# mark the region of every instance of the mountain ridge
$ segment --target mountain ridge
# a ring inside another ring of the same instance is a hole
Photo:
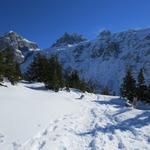
[[[117,92],[115,93],[119,94],[119,89],[123,78],[127,69],[130,68],[132,69],[134,77],[136,78],[138,73],[141,68],[144,70],[146,84],[150,84],[150,28],[140,29],[136,30],[132,29],[125,31],[112,33],[111,31],[107,30],[102,31],[95,39],[91,40],[83,40],[75,42],[71,40],[72,44],[66,42],[65,39],[59,41],[59,38],[56,42],[58,46],[51,46],[50,48],[39,50],[37,45],[33,51],[30,51],[30,44],[26,41],[28,46],[27,53],[24,54],[25,56],[24,60],[21,65],[22,72],[26,72],[28,67],[37,53],[40,53],[48,57],[52,55],[57,55],[59,59],[65,70],[77,70],[82,78],[87,81],[94,85],[96,90],[98,92],[107,86],[112,93]],[[67,36],[67,41],[71,37]]]
[[[33,53],[33,51],[39,50],[38,45],[34,42],[32,42],[21,36],[15,32],[13,31],[8,31],[10,32],[6,32],[4,35],[0,36],[0,50],[3,50],[7,48],[7,47],[11,47],[14,51],[16,61],[20,63],[23,63],[26,58],[27,56],[28,58],[29,53]]]
[[[45,55],[57,55],[62,63],[66,70],[73,69],[77,70],[82,78],[95,84],[98,90],[103,88],[106,86],[113,92],[119,93],[119,88],[121,84],[122,79],[124,76],[127,68],[131,68],[133,72],[134,77],[136,78],[138,73],[141,68],[143,69],[145,74],[146,82],[148,85],[150,82],[150,28],[145,29],[135,30],[130,30],[117,33],[112,33],[109,31],[102,31],[98,37],[94,40],[86,41],[76,44],[71,45],[67,45],[63,47],[53,48],[49,48],[42,51],[41,53]]]

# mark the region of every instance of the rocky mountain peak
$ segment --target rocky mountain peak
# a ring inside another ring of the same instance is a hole
[[[86,40],[83,36],[76,33],[68,34],[70,33],[65,32],[64,35],[59,38],[52,46],[53,47],[68,46],[66,45],[73,44],[77,44]]]
[[[38,49],[38,45],[34,42],[32,42],[26,39],[15,32],[14,31],[10,31],[4,34],[4,35],[0,37],[0,50],[4,50],[8,47],[12,47],[14,50],[14,51],[17,61],[21,63],[22,62],[23,62],[26,57],[32,52],[37,50]]]

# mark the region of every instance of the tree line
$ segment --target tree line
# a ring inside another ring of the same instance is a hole
[[[46,88],[56,91],[56,92],[65,87],[67,91],[71,90],[68,88],[73,88],[78,89],[84,92],[86,91],[89,92],[94,92],[94,88],[87,83],[83,80],[80,77],[77,71],[76,70],[66,71],[63,69],[57,57],[58,56],[52,56],[48,58],[43,55],[39,53],[35,56],[31,64],[28,69],[27,73],[24,75],[21,74],[20,67],[18,63],[15,60],[14,50],[10,47],[9,47],[4,50],[0,52],[0,85],[2,85],[2,83],[5,78],[9,80],[13,85],[17,83],[19,80],[24,79],[30,82],[42,82],[44,83]],[[141,69],[137,77],[137,80],[134,79],[131,69],[128,69],[121,85],[120,93],[123,98],[127,98],[132,104],[135,97],[138,100],[142,100],[150,103],[150,85],[146,85],[145,83],[145,79],[143,69]],[[102,90],[102,94],[108,95],[109,94],[109,90],[107,87]]]
[[[145,79],[143,69],[140,69],[139,73],[137,77],[137,80],[134,79],[133,74],[131,69],[128,69],[124,78],[123,79],[123,80],[120,91],[121,91],[121,95],[123,98],[127,98],[131,104],[132,102],[133,104],[135,98],[137,101],[140,100],[147,102],[149,102],[150,104],[150,84],[148,85],[145,84]]]
[[[35,81],[36,82],[42,82],[44,83],[46,88],[56,91],[56,92],[60,90],[59,89],[66,87],[66,91],[67,89],[69,92],[69,88],[74,88],[79,89],[84,92],[86,91],[88,92],[92,92],[93,90],[85,81],[81,80],[81,79],[77,71],[75,70],[68,72],[63,69],[61,64],[60,64],[58,59],[57,56],[52,56],[48,58],[47,58],[43,55],[39,53],[34,57],[34,59],[32,63],[31,63],[25,76],[26,80],[27,80],[31,82]]]
[[[13,83],[13,85],[17,83],[21,78],[21,74],[20,67],[18,63],[14,61],[15,59],[15,57],[14,52],[12,48],[8,47],[9,48],[4,49],[6,50],[0,51],[0,82],[1,86],[4,79],[5,78],[11,82],[12,85]]]

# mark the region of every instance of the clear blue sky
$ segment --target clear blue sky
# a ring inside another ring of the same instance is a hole
[[[69,32],[75,32],[80,33],[84,35],[88,38],[93,38],[97,35],[100,30],[104,29],[109,29],[114,32],[134,28],[141,28],[150,26],[150,0],[0,0],[0,34],[4,33],[10,30],[16,31],[18,33],[24,36],[30,40],[37,42],[41,48],[49,47],[52,43],[66,31]]]

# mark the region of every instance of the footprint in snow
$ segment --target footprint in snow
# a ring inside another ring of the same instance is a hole
[[[4,142],[4,138],[5,136],[4,135],[0,133],[0,143],[3,143]]]
[[[22,146],[16,142],[14,142],[12,143],[13,147],[14,150],[17,150]]]
[[[113,140],[113,135],[108,135],[109,140],[113,141],[111,140]]]
[[[53,130],[54,132],[57,128],[57,124],[56,126],[54,126]]]
[[[36,125],[39,127],[41,127],[41,124]]]
[[[58,123],[59,121],[60,120],[55,120],[54,123]]]
[[[121,141],[118,145],[118,149],[125,149],[125,147],[123,143]]]
[[[150,137],[148,137],[148,140],[147,140],[150,145]]]
[[[42,135],[44,136],[48,134],[48,132],[49,131],[45,130]]]

